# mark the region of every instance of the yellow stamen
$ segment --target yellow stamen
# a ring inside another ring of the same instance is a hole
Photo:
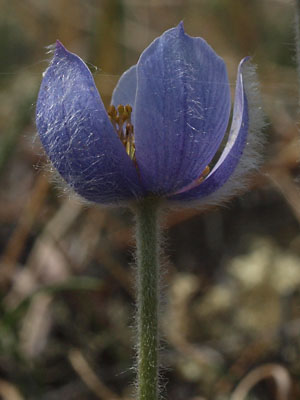
[[[197,180],[198,184],[199,184],[204,181],[207,176],[210,172],[210,170],[209,166],[206,166],[199,178]]]
[[[196,187],[204,181],[210,172],[210,170],[209,166],[206,166],[199,177],[191,183],[185,186],[179,190],[173,193],[174,195],[182,193],[192,189]]]
[[[134,135],[134,131],[133,126],[131,122],[131,118],[132,108],[130,105],[120,105],[116,108],[114,105],[110,105],[107,111],[110,119],[119,137],[125,148],[127,153],[132,160],[135,161],[135,152]]]
[[[126,105],[125,108],[125,109],[129,116],[130,118],[132,111],[132,107],[130,105]]]

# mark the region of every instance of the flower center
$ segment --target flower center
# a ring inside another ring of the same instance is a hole
[[[130,105],[120,105],[116,108],[114,105],[110,105],[107,111],[111,122],[115,129],[119,137],[125,148],[127,153],[132,160],[135,161],[135,152],[134,135],[134,131],[133,126],[131,122],[131,118],[132,108]]]

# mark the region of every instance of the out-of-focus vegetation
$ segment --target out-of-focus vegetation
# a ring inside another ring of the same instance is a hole
[[[84,205],[52,184],[45,157],[36,136],[34,121],[35,103],[42,72],[47,65],[46,47],[58,39],[88,62],[105,103],[109,104],[110,95],[121,73],[137,61],[140,52],[157,36],[183,19],[188,34],[204,37],[226,61],[233,90],[238,61],[249,54],[258,66],[265,111],[269,122],[267,130],[266,162],[260,174],[253,178],[251,190],[226,207],[202,213],[196,210],[173,212],[165,221],[168,260],[164,268],[164,305],[161,316],[164,341],[162,355],[163,373],[169,400],[228,399],[300,399],[300,224],[298,98],[293,36],[294,2],[284,0],[0,0],[0,283],[0,398],[6,400],[49,400],[126,399],[131,398],[134,378],[134,275],[132,249],[133,220],[128,211]]]

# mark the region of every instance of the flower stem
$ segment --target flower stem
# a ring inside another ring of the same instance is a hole
[[[159,205],[157,199],[147,198],[139,202],[135,207],[137,227],[136,230],[137,252],[137,316],[138,350],[137,354],[138,394],[138,400],[158,400],[158,316],[159,298],[158,291],[159,269],[159,225],[158,221]]]

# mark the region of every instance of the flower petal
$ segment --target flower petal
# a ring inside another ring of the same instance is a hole
[[[244,150],[246,144],[249,127],[249,115],[248,102],[244,88],[243,69],[244,66],[248,60],[248,58],[244,58],[241,62],[238,69],[237,84],[235,94],[235,100],[232,124],[226,145],[218,161],[210,173],[204,181],[194,188],[192,189],[170,197],[170,200],[185,201],[197,200],[212,193],[217,191],[230,178],[239,162]]]
[[[189,184],[199,177],[203,170],[212,159],[224,136],[230,113],[230,95],[229,84],[225,65],[223,61],[202,38],[191,38],[184,32],[182,23],[177,27],[169,30],[159,37],[143,52],[137,65],[137,87],[134,120],[136,155],[137,161],[143,183],[149,191],[156,193],[171,193]]]
[[[133,108],[135,100],[137,83],[136,72],[136,66],[134,65],[123,73],[116,86],[114,90],[112,95],[112,99],[111,103],[116,107],[121,104],[124,105],[130,104]]]
[[[79,57],[67,51],[58,41],[54,57],[44,75],[39,94],[36,113],[36,122],[41,141],[50,159],[63,178],[75,191],[88,200],[101,203],[117,203],[140,195],[142,191],[137,172],[124,147],[118,137],[109,119],[89,69]]]

